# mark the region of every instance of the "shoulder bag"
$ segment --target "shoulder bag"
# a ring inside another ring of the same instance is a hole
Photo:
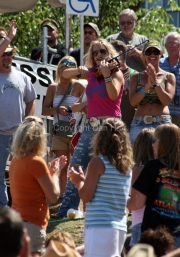
[[[53,132],[56,136],[57,135],[65,137],[72,137],[74,133],[74,126],[70,125],[69,121],[60,120],[59,117],[59,111],[58,113],[59,109],[59,108],[62,104],[68,94],[71,90],[73,86],[73,82],[72,84],[71,82],[68,88],[63,96],[61,100],[56,108],[57,119],[58,121],[57,123],[53,125]]]

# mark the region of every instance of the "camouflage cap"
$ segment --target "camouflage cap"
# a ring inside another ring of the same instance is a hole
[[[143,48],[143,51],[146,51],[148,48],[153,47],[161,51],[162,51],[162,50],[161,46],[159,42],[155,40],[150,40],[146,43],[145,44]]]

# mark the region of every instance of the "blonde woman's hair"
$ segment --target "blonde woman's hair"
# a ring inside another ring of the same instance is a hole
[[[132,150],[127,131],[125,124],[119,119],[117,118],[109,118],[104,121],[104,122],[102,126],[98,132],[95,135],[92,141],[93,155],[94,156],[102,155],[106,157],[110,162],[111,164],[115,166],[117,170],[124,174],[127,174],[133,167],[134,166]]]
[[[159,142],[158,151],[156,158],[158,158],[166,165],[171,169],[173,170],[176,166],[178,163],[179,173],[180,176],[180,131],[179,127],[174,124],[162,124],[155,129],[155,133],[154,134],[156,138],[157,138]]]
[[[133,148],[133,154],[135,165],[138,166],[141,164],[143,164],[143,165],[147,163],[147,161],[154,159],[154,155],[152,145],[152,141],[155,129],[153,128],[145,128],[141,130],[141,131],[137,136],[134,143]]]
[[[118,54],[114,48],[107,40],[100,38],[99,39],[92,41],[89,48],[87,55],[85,65],[86,63],[87,68],[91,68],[95,66],[96,66],[96,64],[94,60],[94,58],[92,54],[93,50],[93,47],[96,45],[103,45],[105,47],[109,54],[109,59],[110,59],[117,56]]]
[[[76,247],[74,240],[72,236],[69,232],[62,232],[64,231],[60,232],[59,230],[55,230],[53,231],[46,236],[45,243],[45,247],[47,248],[51,240],[58,241],[58,242],[67,244],[70,248],[75,249]]]
[[[14,157],[18,159],[25,157],[32,153],[37,155],[42,156],[45,154],[46,150],[46,140],[47,134],[46,136],[45,130],[42,119],[39,118],[35,116],[29,116],[25,118],[25,119],[19,126],[16,131],[13,137],[13,140],[11,148],[11,152]]]
[[[55,82],[59,82],[60,81],[59,68],[60,67],[62,62],[65,60],[70,61],[75,63],[74,69],[75,68],[77,68],[77,63],[74,57],[70,56],[64,56],[64,57],[59,60],[61,61],[59,61],[56,69],[56,73]],[[65,64],[62,66],[67,66]]]

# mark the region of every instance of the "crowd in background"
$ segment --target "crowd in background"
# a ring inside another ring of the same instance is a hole
[[[16,21],[12,21],[7,32],[2,26],[0,33],[0,148],[2,153],[0,163],[0,243],[0,256],[15,257],[39,256],[42,252],[45,257],[58,256],[125,256],[124,246],[127,232],[127,210],[132,213],[132,233],[130,243],[131,249],[127,256],[137,256],[143,251],[148,256],[178,256],[180,245],[180,106],[180,35],[176,32],[169,32],[163,41],[168,54],[164,56],[162,45],[157,41],[134,32],[138,17],[132,9],[125,9],[119,15],[120,32],[102,39],[97,25],[93,23],[84,24],[84,47],[84,64],[80,64],[80,48],[72,50],[69,56],[65,56],[63,45],[58,39],[58,25],[53,19],[45,19],[41,24],[41,28],[48,27],[48,45],[56,50],[56,54],[48,52],[48,62],[56,65],[56,77],[54,83],[49,84],[42,108],[42,115],[53,116],[52,150],[56,158],[47,164],[43,157],[47,153],[46,144],[48,135],[41,118],[34,116],[36,92],[28,76],[12,68],[12,61],[17,49],[11,45],[11,40],[16,36],[17,26]],[[72,238],[67,234],[54,233],[46,238],[46,230],[49,218],[58,220],[67,216],[67,211],[71,208],[78,210],[80,198],[83,202],[85,212],[84,245],[76,249]],[[9,210],[5,171],[6,163],[9,153],[12,158],[9,173],[12,204]],[[52,203],[56,203],[61,193],[62,203],[57,213],[50,215],[47,200]],[[38,46],[32,50],[31,59],[41,62],[43,57],[42,49]],[[62,130],[76,125],[76,135],[66,133],[59,128],[59,120],[65,124]],[[76,113],[80,113],[80,118],[76,120]],[[7,232],[3,239],[2,231]],[[14,246],[9,248],[8,243]]]

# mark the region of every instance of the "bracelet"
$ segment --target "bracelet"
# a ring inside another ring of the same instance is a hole
[[[112,76],[108,76],[110,77],[104,78],[106,84],[107,83],[112,81]]]
[[[5,37],[4,38],[4,39],[10,42],[11,42],[11,39],[7,36]]]
[[[142,87],[141,90],[138,92],[141,92],[145,97],[146,93]]]

